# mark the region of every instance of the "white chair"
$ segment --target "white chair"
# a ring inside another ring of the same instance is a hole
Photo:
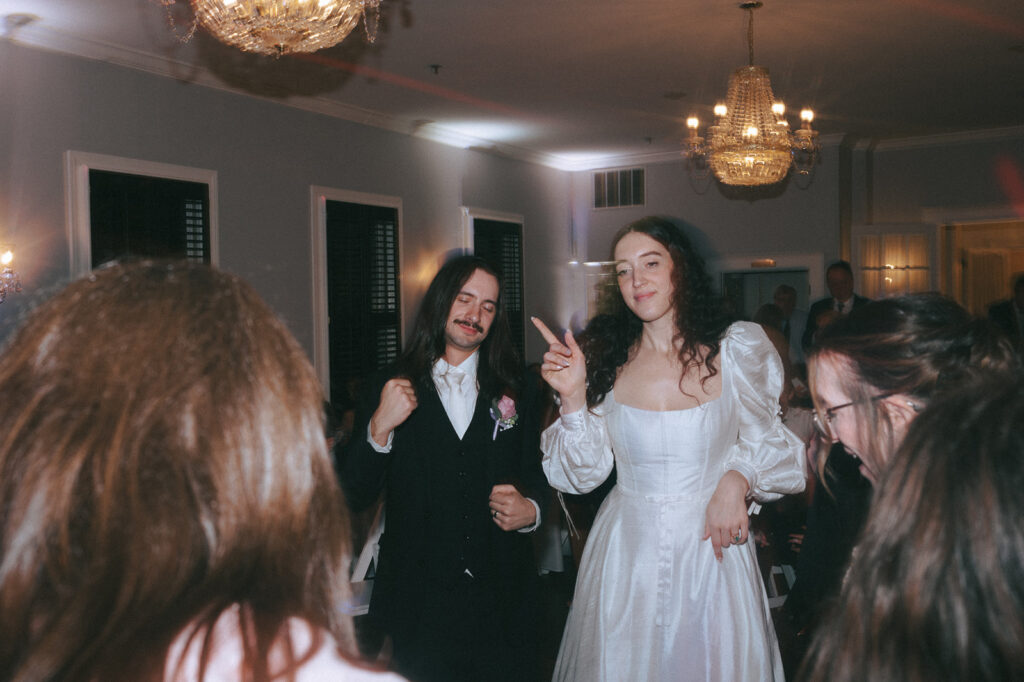
[[[790,590],[795,582],[795,569],[790,565],[771,565],[769,578],[766,586],[767,590],[769,607],[773,609],[780,607],[784,604]],[[780,581],[785,586],[780,591]]]
[[[384,505],[380,504],[369,533],[361,551],[353,567],[350,580],[351,596],[350,600],[342,606],[342,611],[351,616],[365,615],[368,611],[373,585],[374,576],[379,554],[379,541],[384,529]]]

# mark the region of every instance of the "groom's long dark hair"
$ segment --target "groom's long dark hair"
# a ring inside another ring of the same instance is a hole
[[[503,278],[499,270],[482,257],[470,255],[454,257],[444,264],[429,286],[420,307],[406,348],[397,362],[398,374],[410,378],[418,392],[433,390],[431,371],[435,362],[444,355],[446,343],[445,328],[450,311],[459,292],[475,271],[481,270],[495,277],[498,281],[499,293],[495,317],[488,334],[479,349],[478,381],[482,395],[494,398],[506,393],[515,398],[519,390],[520,360],[512,340],[506,312]]]

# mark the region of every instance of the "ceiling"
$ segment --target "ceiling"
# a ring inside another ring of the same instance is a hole
[[[677,158],[690,113],[709,120],[712,105],[724,98],[729,73],[747,62],[746,15],[734,0],[383,0],[380,32],[374,45],[368,44],[361,24],[342,44],[315,54],[275,59],[246,54],[218,43],[200,29],[187,43],[179,38],[188,32],[191,13],[183,0],[101,0],[0,0],[0,30],[14,42],[140,68],[187,81],[239,91],[359,122],[572,170]],[[1024,3],[1017,0],[767,0],[754,16],[755,62],[770,69],[774,92],[794,113],[806,105],[816,110],[815,127],[828,138],[850,135],[862,141],[1024,125]]]

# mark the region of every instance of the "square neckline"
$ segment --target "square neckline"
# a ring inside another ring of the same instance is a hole
[[[718,356],[722,360],[720,364],[719,371],[721,375],[722,381],[721,391],[717,397],[692,407],[666,410],[660,410],[637,407],[624,403],[620,402],[615,398],[614,387],[610,390],[606,399],[611,398],[616,404],[636,411],[657,414],[665,414],[687,412],[695,410],[707,409],[708,406],[721,400],[725,394],[728,375],[726,371],[725,354],[724,348],[728,335],[723,336]]]
[[[725,347],[729,339],[732,326],[730,324],[730,329],[722,336],[718,356],[720,363],[719,372],[722,378],[722,389],[719,395],[712,399],[693,407],[670,410],[657,410],[638,407],[620,402],[614,397],[614,384],[605,399],[606,401],[610,397],[617,405],[641,412],[646,412],[656,414],[664,414],[686,412],[694,410],[706,409],[710,405],[721,400],[725,393],[728,375],[726,368],[725,356],[726,357]]]

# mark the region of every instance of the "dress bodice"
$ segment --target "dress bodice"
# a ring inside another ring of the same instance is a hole
[[[729,401],[720,397],[690,409],[666,411],[645,410],[617,403],[611,392],[605,400],[605,418],[616,466],[617,484],[626,491],[643,496],[660,497],[691,496],[702,499],[712,492],[722,474],[721,467],[730,442],[735,440],[735,429],[722,428],[724,422],[730,422]]]
[[[778,399],[782,389],[783,369],[777,351],[757,324],[741,322],[733,324],[722,339],[719,366],[722,377],[722,395],[695,408],[662,412],[645,410],[616,403],[613,390],[592,410],[583,409],[562,416],[542,435],[543,465],[550,484],[560,491],[580,493],[594,489],[608,477],[614,464],[622,491],[648,496],[688,495],[708,498],[726,470],[736,470],[748,480],[751,496],[760,503],[803,488],[802,442],[782,424]]]

